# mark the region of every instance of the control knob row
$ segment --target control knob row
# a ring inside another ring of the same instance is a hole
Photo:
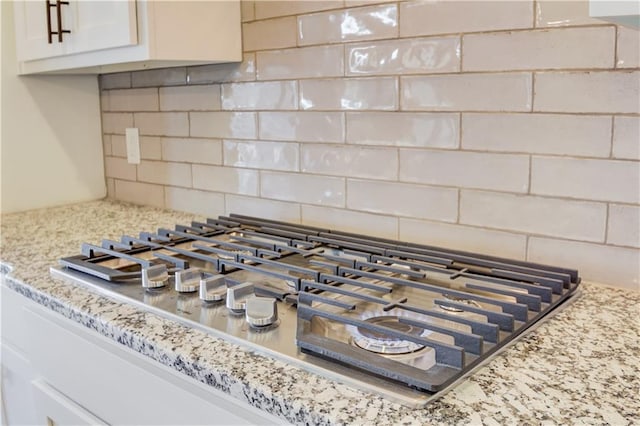
[[[276,298],[264,297],[259,297],[255,295],[253,283],[246,282],[227,289],[226,305],[229,310],[237,314],[244,313],[246,321],[253,327],[265,327],[274,324],[278,320],[277,303]]]
[[[246,321],[253,327],[265,327],[276,323],[278,318],[276,298],[262,297],[256,296],[253,283],[247,282],[227,288],[225,277],[219,274],[214,275],[194,268],[185,270],[176,271],[174,275],[174,289],[180,293],[192,293],[199,290],[199,298],[205,302],[216,302],[224,300],[226,295],[226,306],[232,313],[245,315]],[[161,264],[142,269],[142,286],[146,289],[152,289],[166,287],[170,277],[166,265]]]

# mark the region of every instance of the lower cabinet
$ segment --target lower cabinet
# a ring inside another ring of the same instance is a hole
[[[229,425],[282,424],[283,421],[174,371],[34,303],[2,286],[2,304],[4,309],[7,293],[12,298],[24,299],[20,310],[10,309],[9,316],[3,308],[2,381],[3,421],[9,425],[28,424],[55,425],[98,424],[176,425],[215,424]],[[6,342],[4,332],[8,321],[17,325],[23,334],[13,337],[19,342]]]
[[[41,379],[38,379],[31,382],[35,407],[35,415],[37,423],[43,423],[48,426],[67,425],[106,425],[106,423],[89,412],[64,395],[54,389]]]
[[[32,387],[32,381],[36,378],[36,374],[26,356],[14,347],[3,341],[1,347],[1,358],[2,370],[1,372],[2,418],[1,424],[14,425],[33,425],[37,423],[37,418]],[[5,316],[3,311],[3,323]]]

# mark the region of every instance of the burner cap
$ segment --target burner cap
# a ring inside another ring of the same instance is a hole
[[[455,302],[464,304],[480,308],[483,307],[478,303],[476,301],[448,294],[443,295],[444,298]],[[446,311],[453,312],[465,312],[461,309],[453,306],[437,305],[440,308]]]
[[[221,259],[226,260],[234,260],[235,256],[233,255],[250,255],[254,254],[251,251],[247,250],[239,250],[229,249],[231,250],[226,250],[229,254],[217,253],[216,252],[216,256]]]
[[[405,354],[415,352],[425,347],[424,346],[414,342],[404,340],[400,340],[386,334],[364,328],[358,327],[354,330],[353,343],[357,346],[371,352],[382,354]],[[397,316],[378,316],[365,319],[365,321],[373,324],[382,325],[389,328],[416,336],[422,336],[425,330],[400,322]]]

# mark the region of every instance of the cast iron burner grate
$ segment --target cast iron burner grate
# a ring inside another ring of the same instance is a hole
[[[61,259],[61,268],[52,268],[52,274],[133,303],[141,307],[308,368],[375,391],[416,407],[424,404],[425,396],[439,391],[465,375],[575,294],[580,281],[576,270],[330,230],[239,215],[231,215],[133,236],[123,236],[119,241],[105,240],[99,245],[84,243],[80,254]]]

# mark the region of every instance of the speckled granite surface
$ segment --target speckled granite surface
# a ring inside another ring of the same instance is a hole
[[[198,380],[292,423],[301,424],[600,424],[624,425],[640,423],[640,293],[586,284],[581,298],[501,354],[442,398],[421,409],[410,409],[249,351],[241,347],[75,286],[50,278],[49,269],[60,257],[78,253],[82,242],[98,242],[103,238],[118,238],[122,235],[190,221],[194,216],[186,214],[104,201],[100,201],[2,216],[1,262],[13,269],[5,281],[9,287],[61,314],[122,344]]]

